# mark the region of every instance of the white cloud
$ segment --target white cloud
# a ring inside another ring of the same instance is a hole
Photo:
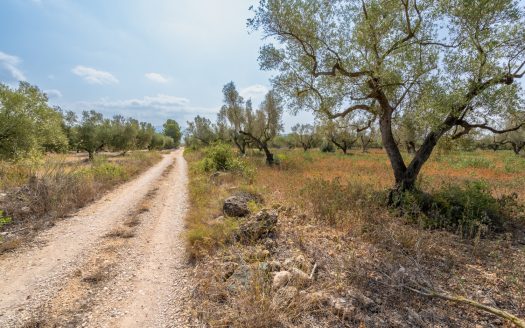
[[[49,89],[51,90],[45,90],[44,92],[50,100],[51,99],[56,98],[60,98],[62,97],[62,93],[58,90],[54,89]]]
[[[26,79],[25,75],[23,73],[18,67],[21,61],[18,57],[10,55],[0,51],[0,68],[6,71],[7,71],[11,78],[12,78],[18,81],[25,81]]]
[[[149,108],[154,109],[177,108],[182,108],[188,106],[190,101],[186,98],[174,96],[160,94],[156,96],[146,96],[141,99],[137,98],[128,99],[122,100],[112,100],[103,99],[100,101],[94,103],[97,105],[102,106],[108,108],[139,108],[144,109]]]
[[[133,117],[141,121],[150,122],[156,126],[160,126],[169,118],[177,120],[180,124],[185,125],[185,121],[192,120],[195,115],[206,116],[213,120],[219,109],[218,107],[205,107],[193,106],[188,98],[181,97],[163,94],[159,94],[155,96],[147,96],[140,98],[135,98],[116,100],[104,98],[97,101],[88,101],[78,102],[71,104],[64,104],[65,107],[70,108],[78,112],[86,110],[94,109],[104,114],[104,116],[109,117],[118,114],[128,117]]]
[[[79,65],[72,69],[72,71],[74,74],[83,78],[87,82],[91,84],[98,84],[103,85],[116,84],[120,82],[115,76],[108,72],[102,71],[89,67]]]
[[[263,100],[265,95],[269,90],[266,86],[260,84],[256,84],[244,88],[240,90],[240,94],[245,100],[250,99],[255,103],[257,103]]]
[[[146,73],[145,76],[148,79],[154,82],[158,83],[162,83],[164,84],[169,82],[170,80],[170,78],[166,77],[159,73],[156,73],[152,72],[150,73]]]

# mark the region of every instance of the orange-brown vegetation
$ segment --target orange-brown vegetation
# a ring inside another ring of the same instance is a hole
[[[464,296],[481,304],[504,310],[518,317],[525,318],[525,238],[523,217],[518,216],[506,224],[506,229],[486,237],[479,235],[466,239],[459,234],[441,229],[428,229],[384,204],[381,193],[394,184],[386,157],[381,150],[372,150],[368,153],[353,152],[349,155],[291,150],[276,150],[279,165],[271,167],[264,165],[264,158],[255,152],[244,159],[257,169],[255,176],[248,180],[241,175],[227,172],[211,175],[198,169],[201,152],[187,152],[191,172],[190,195],[192,205],[188,219],[188,248],[196,263],[195,272],[198,284],[195,294],[195,314],[204,322],[215,327],[473,327],[511,327],[504,319],[473,307],[422,295],[414,291],[430,289],[451,295]],[[474,152],[436,155],[423,170],[418,186],[425,191],[439,190],[450,183],[461,184],[468,181],[484,180],[495,197],[515,192],[520,205],[525,201],[525,160],[505,152]],[[276,238],[240,244],[232,237],[239,222],[234,218],[221,218],[221,200],[240,189],[249,190],[264,196],[264,206],[279,211]],[[272,287],[278,271],[293,272],[284,287]],[[295,272],[305,273],[312,279],[298,279]]]

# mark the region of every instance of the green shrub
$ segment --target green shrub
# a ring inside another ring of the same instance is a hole
[[[517,205],[515,198],[507,196],[499,199],[493,197],[487,184],[479,181],[467,182],[464,186],[454,185],[449,185],[431,194],[427,194],[420,192],[406,192],[401,195],[399,201],[399,207],[403,214],[412,220],[416,220],[425,227],[433,229],[443,229],[457,233],[464,238],[473,238],[483,236],[490,232],[498,232],[502,230],[504,221],[512,215],[517,214],[518,210],[510,208]]]
[[[237,157],[231,147],[226,144],[216,144],[210,147],[209,147],[204,150],[204,157],[198,164],[199,169],[205,172],[230,171],[241,175],[251,182],[255,176],[256,170],[245,161]]]
[[[4,214],[3,210],[0,210],[0,229],[5,225],[11,223],[12,219],[10,217],[4,216]]]
[[[207,172],[210,171],[227,171],[231,170],[233,164],[234,154],[232,149],[229,145],[225,144],[217,144],[212,146],[205,149],[205,156],[200,164],[202,169]]]
[[[325,153],[334,152],[336,151],[335,147],[334,147],[333,143],[327,140],[323,140],[323,141],[320,147],[320,151]]]

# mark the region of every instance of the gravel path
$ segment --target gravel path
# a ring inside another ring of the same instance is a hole
[[[76,216],[60,222],[54,227],[42,233],[37,239],[37,245],[0,258],[0,327],[190,327],[189,316],[186,307],[191,285],[189,281],[190,269],[186,266],[182,234],[184,225],[183,221],[187,205],[187,168],[181,149],[167,156],[163,160],[136,179],[121,186],[98,201],[78,212]]]

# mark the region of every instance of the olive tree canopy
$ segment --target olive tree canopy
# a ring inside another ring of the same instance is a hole
[[[266,156],[266,162],[271,166],[274,162],[274,158],[269,149],[268,142],[278,135],[283,129],[282,119],[283,109],[281,103],[281,98],[271,89],[265,96],[265,100],[261,103],[260,108],[253,113],[250,111],[246,111],[246,120],[245,129],[238,132],[250,139],[255,146],[264,151]]]
[[[237,147],[243,156],[246,152],[246,148],[249,138],[238,132],[242,130],[246,130],[247,116],[247,112],[251,112],[251,100],[246,101],[246,106],[243,98],[240,95],[236,88],[234,82],[229,82],[223,87],[224,103],[218,115],[217,122],[218,120],[218,125],[224,127],[226,136],[225,137],[231,140]]]
[[[45,151],[59,151],[67,149],[68,142],[62,124],[62,116],[59,110],[48,105],[48,101],[47,96],[36,87],[21,81],[17,89],[13,89],[6,85],[0,83],[0,159],[6,159],[15,160],[27,157],[41,154]]]
[[[523,123],[523,92],[518,82],[525,73],[525,26],[523,10],[516,1],[509,0],[261,0],[248,24],[252,29],[261,30],[270,43],[261,47],[260,62],[262,68],[279,72],[273,79],[274,87],[295,111],[309,109],[330,118],[341,117],[353,112],[366,112],[376,116],[380,127],[382,143],[387,153],[394,173],[396,188],[401,190],[413,188],[418,174],[441,137],[447,134],[456,139],[478,128],[497,134],[518,129]],[[402,117],[404,112],[409,112],[424,126],[419,148],[408,163],[404,161],[393,134],[393,118]],[[507,127],[503,124],[510,116],[521,117],[517,126]]]

